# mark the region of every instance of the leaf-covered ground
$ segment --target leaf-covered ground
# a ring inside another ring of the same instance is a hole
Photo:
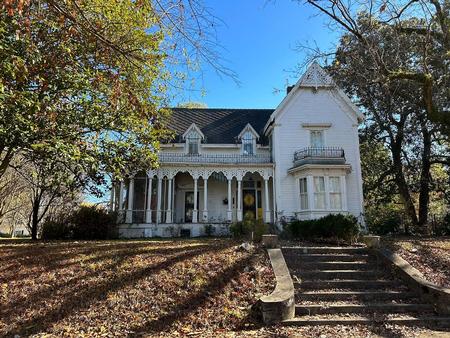
[[[127,337],[143,336],[238,337],[394,337],[431,336],[428,330],[380,325],[372,327],[354,326],[304,327],[262,327],[251,308],[262,294],[272,292],[274,278],[264,251],[259,249],[248,252],[237,249],[238,243],[228,240],[184,240],[162,241],[55,242],[41,243],[0,241],[0,336],[19,336]]]
[[[399,254],[415,268],[421,272],[427,280],[440,286],[450,288],[450,237],[442,237],[438,238],[383,238],[383,245],[384,245],[393,251]]]

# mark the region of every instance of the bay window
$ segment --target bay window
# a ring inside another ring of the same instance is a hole
[[[317,209],[326,209],[326,205],[325,186],[325,181],[323,176],[314,176],[313,180],[314,186],[314,208]]]
[[[307,183],[307,179],[305,178],[300,178],[299,182],[300,186],[300,209],[303,210],[307,210],[308,208],[308,198]]]
[[[330,209],[337,210],[341,210],[342,208],[342,201],[341,186],[340,177],[329,177],[329,183],[330,205]]]

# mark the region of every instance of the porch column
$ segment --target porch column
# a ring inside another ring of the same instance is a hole
[[[243,220],[242,205],[242,191],[241,187],[242,179],[238,179],[238,193],[237,210],[237,221],[239,222]]]
[[[128,196],[128,205],[126,215],[126,223],[132,223],[133,221],[133,214],[134,186],[134,178],[130,178]]]
[[[160,177],[158,177],[157,192],[157,223],[161,223],[161,203],[162,185],[162,178]]]
[[[110,199],[109,206],[110,212],[112,212],[114,211],[114,207],[115,203],[114,202],[116,197],[115,194],[115,186],[113,182],[112,182],[111,186],[110,195]]]
[[[232,179],[228,179],[228,201],[227,218],[230,223],[232,220],[232,197],[231,193],[232,183]]]
[[[124,186],[123,181],[120,182],[119,195],[119,211],[123,211],[124,208],[123,207],[124,188]]]
[[[168,191],[167,202],[166,219],[166,223],[172,223],[172,179],[168,179]]]
[[[151,207],[152,189],[152,177],[150,176],[148,176],[148,187],[147,194],[146,217],[146,223],[152,223],[152,212]]]
[[[269,205],[269,192],[268,185],[269,179],[264,178],[265,194],[265,222],[268,223],[270,222],[271,215],[271,211]]]
[[[198,202],[197,200],[198,188],[197,184],[198,178],[194,178],[194,207],[192,221],[194,223],[198,223]]]
[[[207,186],[208,180],[209,179],[205,178],[203,179],[204,183],[204,201],[203,218],[203,222],[207,222],[208,220],[208,215],[207,198],[208,200],[207,194],[208,196],[207,190],[208,184]]]

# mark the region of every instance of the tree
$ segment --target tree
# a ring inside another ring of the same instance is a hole
[[[450,80],[450,2],[446,0],[427,0],[421,1],[411,0],[399,1],[371,0],[365,3],[336,0],[306,0],[308,4],[327,16],[335,28],[341,29],[348,35],[357,40],[367,51],[366,57],[367,65],[371,64],[373,74],[379,77],[379,81],[387,84],[391,82],[408,82],[415,88],[419,90],[418,96],[421,100],[421,105],[427,114],[427,119],[439,125],[444,133],[448,136],[450,132],[450,114],[449,110]],[[395,65],[386,63],[385,56],[381,51],[378,45],[370,38],[372,33],[376,34],[379,29],[380,25],[390,28],[395,35],[408,36],[412,39],[417,39],[414,61]],[[358,13],[366,12],[369,21],[360,21]]]
[[[423,37],[404,33],[398,33],[396,27],[379,22],[375,23],[375,19],[367,14],[361,14],[356,22],[363,40],[371,44],[371,49],[356,36],[349,33],[342,37],[336,53],[335,61],[330,69],[341,86],[352,96],[356,98],[365,111],[367,117],[365,134],[371,142],[384,144],[390,152],[390,158],[386,163],[386,170],[381,176],[387,178],[392,177],[410,220],[413,225],[423,229],[428,220],[430,193],[432,179],[430,169],[435,160],[439,161],[445,158],[446,151],[437,145],[444,141],[438,124],[433,123],[421,97],[422,89],[413,82],[397,78],[387,80],[380,75],[369,62],[372,52],[383,56],[383,65],[390,69],[403,69],[411,65],[420,53]],[[408,24],[412,26],[420,19],[412,19]],[[443,99],[436,96],[437,101]]]

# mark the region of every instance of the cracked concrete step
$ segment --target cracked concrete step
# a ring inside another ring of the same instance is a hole
[[[320,291],[314,292],[307,291],[305,292],[300,292],[296,293],[296,298],[303,300],[318,300],[322,301],[333,300],[350,300],[354,299],[365,300],[393,300],[413,298],[417,297],[416,293],[405,291],[330,291],[324,292]]]
[[[387,323],[401,325],[433,325],[443,327],[450,327],[450,317],[426,316],[421,317],[405,316],[383,318],[351,317],[338,317],[340,316],[333,317],[321,318],[305,316],[303,317],[296,317],[292,319],[283,321],[283,325],[301,326],[314,325],[355,325],[359,324],[364,325],[371,325],[377,323]]]
[[[368,252],[367,248],[363,247],[283,247],[282,249],[283,253],[300,255],[307,254],[367,254]]]
[[[335,261],[333,262],[296,262],[290,266],[293,268],[299,268],[303,270],[373,270],[377,269],[377,265],[365,262],[345,262]]]
[[[333,288],[337,289],[348,288],[366,289],[389,288],[404,287],[403,283],[393,280],[367,280],[349,279],[347,280],[303,280],[300,282],[294,282],[294,286],[297,288],[308,289],[312,289]]]
[[[354,304],[332,305],[327,306],[321,305],[296,305],[295,311],[296,315],[307,315],[328,314],[351,313],[365,313],[369,312],[388,313],[403,313],[432,312],[434,307],[430,304],[419,304],[397,303],[374,303],[370,304]]]
[[[376,262],[377,260],[375,256],[368,255],[362,254],[303,254],[299,255],[296,253],[288,253],[284,255],[287,262],[291,263],[304,262],[320,262],[325,261],[329,262],[333,261],[348,262],[358,261],[371,262]]]
[[[344,279],[358,279],[371,280],[380,278],[384,275],[384,271],[378,270],[377,271],[371,270],[364,271],[362,270],[316,270],[302,271],[298,271],[294,269],[292,273],[302,280],[303,279],[309,279],[313,280],[316,279],[321,280]]]

